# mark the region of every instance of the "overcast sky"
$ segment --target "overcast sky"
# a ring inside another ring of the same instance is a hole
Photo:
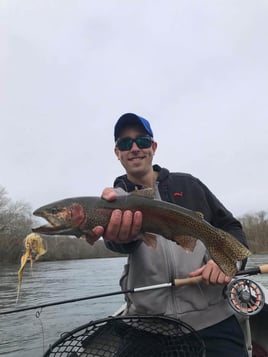
[[[151,122],[158,148],[154,162],[171,170],[191,173],[205,183],[220,200],[237,216],[262,210],[268,211],[268,30],[268,0],[98,0],[0,0],[0,102],[1,137],[0,144],[0,185],[4,187],[13,201],[24,200],[34,209],[44,204],[66,197],[85,195],[93,196],[100,195],[104,187],[112,185],[115,177],[125,172],[114,155],[113,126],[118,117],[126,112],[133,112],[145,117]]]

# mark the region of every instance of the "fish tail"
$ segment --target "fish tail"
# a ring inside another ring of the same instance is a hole
[[[220,246],[216,246],[210,247],[208,249],[210,253],[213,260],[219,265],[221,269],[226,275],[231,277],[235,275],[237,271],[237,262],[245,259],[252,254],[247,248],[234,237],[228,233],[224,231],[220,231],[220,235],[221,235],[223,239],[220,243]]]
[[[224,231],[221,231],[221,236],[226,240],[226,244],[222,245],[222,249],[226,251],[226,254],[231,255],[232,259],[236,261],[243,260],[251,255],[251,252],[243,244],[230,234]]]
[[[224,250],[220,251],[216,249],[209,249],[209,254],[210,252],[211,257],[225,274],[230,277],[236,276],[235,275],[237,271],[236,259],[234,259],[226,252]]]

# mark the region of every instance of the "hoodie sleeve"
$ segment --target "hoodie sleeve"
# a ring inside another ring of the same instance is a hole
[[[117,252],[124,254],[129,254],[133,252],[141,243],[142,241],[138,239],[139,240],[130,241],[132,242],[121,244],[123,243],[119,243],[108,241],[109,240],[104,240],[105,246],[112,251]]]

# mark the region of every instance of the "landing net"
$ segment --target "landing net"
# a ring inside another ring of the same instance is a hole
[[[66,333],[47,350],[43,357],[53,356],[58,357],[153,357],[205,357],[205,349],[204,342],[195,330],[188,325],[179,320],[171,318],[159,316],[121,316],[119,317],[111,317],[104,319],[93,321],[85,325],[79,327],[70,332]]]

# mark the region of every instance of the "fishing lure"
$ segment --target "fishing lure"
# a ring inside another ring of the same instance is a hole
[[[31,270],[32,269],[34,261],[38,260],[40,256],[44,255],[47,251],[44,247],[43,242],[43,240],[39,234],[35,233],[30,233],[32,234],[27,235],[24,241],[25,252],[21,258],[21,263],[20,268],[18,271],[18,285],[16,303],[18,302],[20,292],[21,288],[23,271],[25,267],[28,260],[30,261]]]

